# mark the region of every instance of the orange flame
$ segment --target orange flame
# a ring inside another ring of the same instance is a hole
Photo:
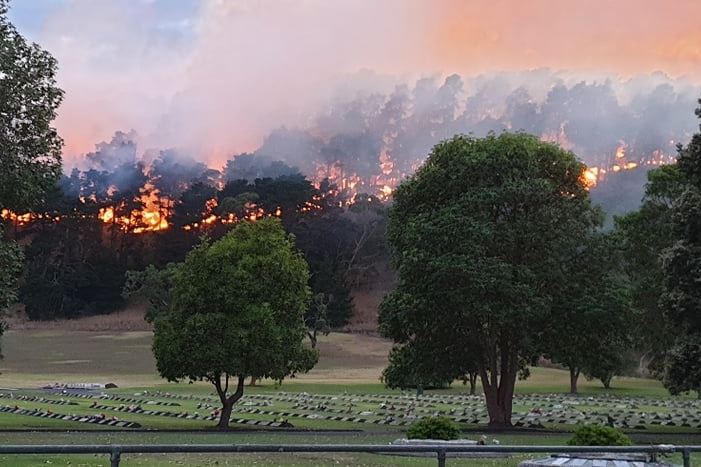
[[[33,217],[31,213],[17,214],[10,210],[6,209],[2,209],[0,212],[0,216],[2,219],[9,220],[17,225],[24,225],[30,222]]]

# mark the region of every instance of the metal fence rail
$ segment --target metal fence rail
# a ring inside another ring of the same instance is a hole
[[[414,444],[408,445],[318,444],[187,444],[182,445],[162,444],[117,445],[0,445],[0,454],[109,454],[111,467],[118,467],[124,453],[244,453],[347,452],[380,453],[384,454],[435,453],[439,467],[445,467],[447,453],[593,453],[597,452],[616,453],[644,453],[652,456],[664,453],[681,453],[684,467],[691,467],[690,452],[701,452],[701,445],[688,445],[610,446],[557,446],[481,445]]]

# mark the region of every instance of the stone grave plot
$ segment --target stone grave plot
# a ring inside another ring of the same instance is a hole
[[[415,419],[428,416],[444,415],[464,424],[488,424],[488,417],[485,406],[481,399],[473,396],[435,395],[418,399],[388,395],[318,395],[303,393],[279,393],[275,395],[248,395],[244,397],[264,400],[266,405],[278,407],[286,406],[289,411],[273,413],[294,417],[317,418],[330,420],[351,421],[357,420],[366,423],[401,425],[411,424]],[[516,413],[513,420],[517,426],[542,427],[541,418],[529,413],[520,414]],[[246,405],[245,401],[240,405]]]
[[[287,394],[267,395],[245,395],[234,407],[234,414],[245,414],[260,416],[274,420],[297,419],[317,419],[368,424],[381,424],[404,425],[412,423],[417,417],[435,414],[429,403],[416,409],[418,414],[400,420],[395,412],[390,412],[390,405],[383,402],[379,406],[384,405],[384,410],[366,410],[375,407],[376,399],[361,397],[349,397],[339,401],[336,396],[317,397],[313,395],[300,393],[291,395]],[[206,420],[218,419],[220,407],[217,402],[199,402],[194,411],[175,411],[150,409],[147,404],[121,404],[117,406],[105,404],[111,398],[107,397],[93,403],[92,409],[101,410],[136,411],[141,414],[146,415],[177,417]],[[275,422],[238,418],[234,415],[231,423],[258,424],[268,424],[275,427]],[[123,397],[113,399],[124,401]],[[140,399],[132,402],[144,402]]]
[[[148,397],[152,400],[157,399],[163,399],[181,401],[203,401],[210,402],[219,400],[218,397],[214,395],[206,396],[178,393],[174,393],[158,391],[145,391],[133,394],[136,397]]]
[[[667,400],[661,400],[641,398],[585,397],[558,395],[527,395],[514,398],[521,404],[533,406],[531,412],[537,414],[544,422],[560,424],[598,423],[610,423],[619,428],[626,429],[648,429],[655,426],[701,427],[701,418],[698,413],[699,401],[679,400],[675,399]]]
[[[62,405],[77,405],[79,404],[68,399],[61,398],[57,399],[48,398],[40,396],[32,395],[20,394],[22,393],[15,394],[12,392],[7,393],[0,393],[0,399],[8,399],[16,401],[27,402],[34,402],[43,404]]]
[[[112,394],[101,392],[98,393],[94,392],[89,393],[79,392],[62,391],[54,394],[64,397],[83,399],[113,400],[116,401],[127,402],[141,404],[150,404],[168,406],[178,406],[182,405],[178,402],[170,400],[165,400],[167,401],[151,398],[147,398],[135,396],[129,396],[121,394]],[[140,395],[143,393],[137,393]]]
[[[192,412],[186,411],[174,411],[153,409],[135,405],[131,406],[120,405],[116,406],[106,404],[102,404],[95,402],[89,409],[106,412],[113,412],[111,411],[134,413],[145,416],[168,417],[192,420],[211,421],[215,421],[219,420],[219,412],[220,408],[215,408],[215,410],[206,414],[202,414],[197,411]],[[265,411],[253,408],[246,410],[237,410],[235,406],[234,413],[242,413],[262,415],[270,415],[271,419],[265,419],[243,418],[235,416],[231,416],[230,423],[252,426],[271,427],[282,427],[286,423],[281,419],[295,416],[295,414],[287,412]],[[210,406],[206,409],[213,408],[215,406]]]
[[[665,410],[681,409],[692,410],[697,410],[701,409],[701,401],[697,400],[671,399],[655,399],[636,397],[591,396],[580,396],[549,394],[529,394],[515,396],[514,400],[526,404],[530,403],[539,405],[554,404],[579,406],[614,407],[620,409],[626,409],[639,410],[657,408]]]
[[[324,395],[301,393],[279,393],[275,395],[258,396],[269,400],[284,401],[303,406],[309,406],[322,405],[346,408],[350,406],[357,407],[362,407],[370,409],[379,408],[383,409],[390,408],[397,410],[404,409],[408,407],[429,412],[439,412],[444,413],[450,410],[456,410],[455,406],[465,404],[462,398],[451,396],[443,397],[439,396],[415,398],[411,397],[400,397],[391,394],[359,395]],[[469,401],[474,407],[483,407],[481,399]],[[257,397],[257,395],[246,395],[245,397]]]
[[[304,393],[279,393],[272,395],[247,395],[233,409],[251,411],[247,406],[256,405],[246,398],[257,400],[259,405],[276,408],[273,410],[265,410],[257,409],[253,411],[285,417],[299,417],[311,419],[322,419],[336,421],[394,425],[408,425],[418,418],[429,416],[442,415],[450,416],[463,423],[487,423],[485,404],[475,404],[473,408],[454,407],[455,397],[437,397],[416,399],[402,398],[390,395],[320,395]],[[462,402],[463,398],[457,401]]]
[[[33,408],[24,408],[17,405],[12,406],[8,405],[0,406],[0,412],[19,415],[47,418],[83,423],[89,423],[103,425],[118,428],[141,428],[140,423],[119,420],[115,417],[107,417],[103,414],[93,415],[86,415],[68,414],[55,412],[49,409]]]

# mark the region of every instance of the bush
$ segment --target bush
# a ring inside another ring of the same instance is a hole
[[[575,446],[629,446],[633,443],[626,434],[612,427],[599,425],[583,425],[575,429],[573,436],[568,442],[568,445]]]
[[[452,420],[446,417],[440,416],[436,417],[424,418],[413,423],[406,432],[409,439],[429,439],[452,440],[459,438],[460,430],[457,424]]]

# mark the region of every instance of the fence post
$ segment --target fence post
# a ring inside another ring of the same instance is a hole
[[[110,455],[110,466],[113,467],[119,467],[121,458],[121,447],[119,446],[113,446]]]
[[[446,463],[446,451],[443,449],[438,449],[437,451],[438,467],[445,467]]]
[[[683,466],[686,467],[691,467],[690,458],[690,451],[686,448],[685,447],[682,451]]]

